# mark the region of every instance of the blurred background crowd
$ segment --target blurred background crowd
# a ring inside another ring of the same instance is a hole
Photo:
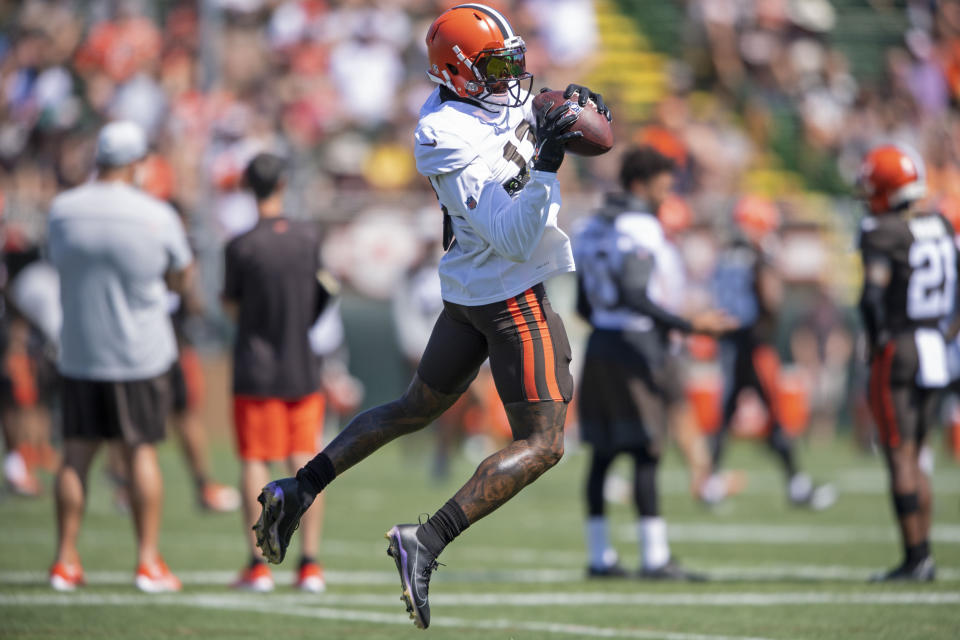
[[[366,385],[368,405],[392,397],[407,378],[433,320],[417,320],[440,310],[436,298],[419,294],[437,258],[442,218],[428,184],[414,169],[411,138],[420,106],[433,87],[427,80],[423,33],[436,15],[456,2],[431,0],[0,0],[0,203],[7,284],[43,251],[48,205],[55,194],[90,178],[96,133],[107,120],[134,120],[149,133],[152,153],[144,185],[155,196],[175,203],[185,219],[202,270],[199,311],[186,330],[208,356],[224,355],[230,329],[219,310],[223,243],[254,225],[256,206],[240,186],[241,170],[257,151],[272,150],[290,159],[289,214],[318,221],[325,231],[324,263],[345,284],[342,324],[334,322],[332,351],[345,339],[352,372]],[[827,436],[839,425],[866,424],[854,304],[861,278],[855,236],[861,210],[853,197],[854,174],[866,149],[883,140],[916,145],[926,161],[931,205],[956,220],[960,215],[960,0],[492,0],[525,39],[536,88],[579,82],[603,93],[613,112],[617,147],[604,157],[567,162],[560,173],[565,197],[561,223],[569,230],[615,186],[619,153],[631,143],[651,145],[678,161],[678,191],[660,215],[683,254],[690,279],[683,306],[708,305],[714,257],[736,229],[736,211],[778,228],[776,258],[787,285],[778,333],[785,395],[800,394],[797,422]],[[572,315],[572,283],[562,281],[556,300],[575,337],[584,333]],[[702,348],[703,393],[710,397],[716,383],[708,345]],[[345,408],[360,401],[356,384],[345,391]],[[701,377],[693,367],[691,395]],[[399,324],[392,327],[391,297]]]

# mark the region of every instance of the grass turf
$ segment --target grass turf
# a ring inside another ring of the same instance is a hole
[[[167,490],[161,547],[168,563],[187,583],[181,595],[145,596],[132,587],[134,549],[131,523],[113,508],[110,490],[99,467],[91,474],[90,501],[79,548],[92,584],[74,594],[55,594],[45,583],[55,541],[52,499],[0,498],[0,638],[242,638],[253,637],[381,639],[428,637],[437,639],[607,637],[717,640],[721,638],[817,639],[960,638],[960,469],[941,458],[935,478],[936,512],[933,545],[942,577],[932,585],[867,585],[866,577],[900,559],[880,460],[855,454],[844,439],[829,447],[802,448],[802,459],[817,477],[838,481],[841,501],[829,512],[815,514],[786,507],[781,479],[762,450],[746,442],[732,445],[729,466],[749,470],[748,491],[711,513],[690,499],[682,467],[672,453],[661,472],[663,509],[669,521],[673,551],[689,566],[711,572],[713,580],[705,584],[657,584],[634,581],[601,582],[584,580],[582,481],[588,456],[571,450],[561,464],[499,511],[470,529],[446,551],[432,587],[433,627],[424,633],[413,628],[402,609],[396,573],[381,536],[391,525],[437,509],[472,471],[472,463],[456,460],[449,479],[437,483],[429,477],[431,442],[425,434],[393,445],[338,480],[328,491],[323,560],[329,575],[326,594],[302,595],[289,587],[298,538],[278,576],[278,589],[269,595],[237,594],[225,586],[246,559],[239,515],[206,514],[197,510],[178,450],[170,443],[161,448]],[[638,562],[630,506],[610,504],[613,537],[626,566]],[[221,438],[213,449],[217,477],[232,480],[238,471],[229,445]],[[624,459],[615,470],[626,478],[630,468]]]

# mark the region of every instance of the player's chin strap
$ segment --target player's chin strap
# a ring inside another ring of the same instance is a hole
[[[479,99],[493,94],[488,92],[484,95],[477,97],[473,96],[463,97],[460,96],[455,86],[450,79],[449,73],[444,69],[439,76],[427,71],[428,78],[433,82],[446,88],[459,100],[466,101],[475,106],[489,113],[496,114],[500,113],[506,104],[500,105]]]

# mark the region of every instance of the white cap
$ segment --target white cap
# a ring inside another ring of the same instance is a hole
[[[118,121],[109,123],[102,128],[98,137],[95,160],[98,166],[111,167],[118,167],[128,165],[141,159],[147,155],[148,148],[146,136],[143,129],[135,123],[130,121]]]

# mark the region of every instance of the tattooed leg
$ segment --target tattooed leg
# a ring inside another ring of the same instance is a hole
[[[433,390],[415,375],[407,390],[399,399],[364,412],[355,417],[330,445],[299,469],[295,478],[285,478],[266,484],[258,498],[262,508],[260,516],[253,528],[256,533],[256,543],[270,562],[282,563],[291,538],[305,512],[323,489],[339,475],[387,443],[400,436],[423,428],[452,405],[460,394],[442,394]]]
[[[471,524],[495,510],[557,463],[563,455],[563,427],[568,404],[561,402],[528,403],[524,402],[505,405],[515,440],[509,445],[481,462],[473,476],[457,493],[453,499],[461,508]]]
[[[355,416],[344,429],[323,451],[332,463],[337,475],[342,473],[384,445],[398,437],[424,428],[455,403],[460,394],[442,394],[432,389],[415,374],[408,388],[399,399],[368,410]]]

